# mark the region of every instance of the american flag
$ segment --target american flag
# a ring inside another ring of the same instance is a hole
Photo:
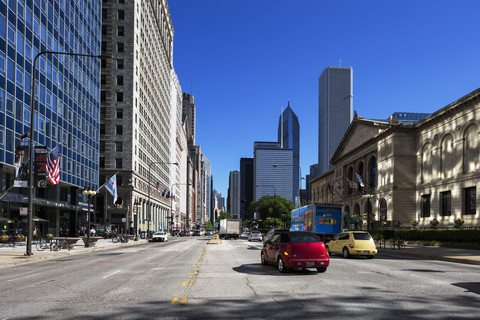
[[[49,154],[47,158],[47,169],[46,171],[48,178],[52,185],[58,184],[59,182],[59,149],[58,144]]]

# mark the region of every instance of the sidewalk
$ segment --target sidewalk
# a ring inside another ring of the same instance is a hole
[[[389,243],[386,243],[386,247],[377,245],[379,253],[384,254],[406,256],[430,260],[437,260],[469,264],[480,265],[480,250],[468,249],[455,248],[431,246],[415,245],[406,244],[405,249],[391,249]]]
[[[99,239],[93,247],[85,248],[82,240],[77,241],[77,244],[69,251],[65,249],[61,249],[60,251],[54,252],[47,249],[44,251],[37,251],[36,248],[35,243],[32,244],[32,251],[33,255],[29,256],[25,256],[26,250],[26,245],[24,244],[13,247],[4,246],[0,246],[0,268],[26,263],[29,263],[41,260],[52,259],[63,257],[75,254],[80,254],[89,252],[119,248],[127,246],[138,245],[147,243],[147,239],[140,239],[137,241],[129,241],[126,243],[113,243],[111,239]]]

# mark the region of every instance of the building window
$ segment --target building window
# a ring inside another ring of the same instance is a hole
[[[101,91],[101,102],[105,102],[106,100],[106,91]]]
[[[476,187],[472,187],[468,188],[464,188],[464,192],[465,214],[476,214]]]
[[[121,169],[122,167],[122,158],[116,158],[116,167],[117,169]]]
[[[100,134],[105,134],[105,124],[100,124]]]
[[[118,75],[117,78],[117,85],[122,86],[124,83],[124,77],[122,75]]]
[[[105,159],[104,157],[100,157],[99,161],[100,160],[99,164],[100,168],[105,168]]]
[[[123,10],[118,10],[118,20],[124,20],[125,18],[125,11]]]
[[[117,97],[117,102],[123,102],[123,92],[118,92],[116,93]]]
[[[106,41],[102,41],[101,46],[102,52],[106,52],[107,50],[107,43]]]
[[[100,141],[100,152],[104,152],[105,150],[105,141]]]
[[[123,135],[123,126],[121,125],[117,125],[116,128],[116,134],[119,135]]]
[[[117,62],[117,69],[124,69],[124,60],[122,59],[118,59]]]
[[[116,152],[122,152],[123,150],[123,143],[121,142],[116,142]]]
[[[120,119],[124,118],[123,117],[123,109],[119,108],[116,110],[116,117]]]
[[[120,42],[118,43],[117,44],[117,52],[122,53],[124,52],[124,43]]]
[[[451,216],[451,191],[447,191],[445,192],[441,192],[440,195],[440,214],[443,216]]]
[[[421,206],[422,211],[421,213],[422,217],[430,217],[430,203],[431,195],[429,194],[427,195],[422,195],[422,208]]]
[[[118,26],[117,29],[117,35],[120,36],[124,36],[124,26]]]

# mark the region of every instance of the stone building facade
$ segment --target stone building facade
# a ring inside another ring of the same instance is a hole
[[[465,227],[480,227],[479,213],[476,206],[477,198],[476,190],[480,182],[480,98],[480,88],[471,93],[419,121],[400,121],[393,115],[386,121],[370,120],[359,117],[356,113],[353,120],[331,160],[334,167],[311,181],[312,195],[312,202],[341,203],[345,211],[364,220],[364,229],[369,221],[369,228],[392,225],[394,221],[399,222],[401,226],[409,226],[411,220],[417,220],[419,227],[430,228],[430,221],[437,218],[440,227],[453,227],[457,218],[465,219]]]

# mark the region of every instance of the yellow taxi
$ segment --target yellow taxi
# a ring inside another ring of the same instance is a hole
[[[333,240],[329,241],[326,245],[327,251],[331,254],[342,254],[346,259],[354,255],[361,256],[365,256],[371,259],[376,255],[378,251],[375,244],[373,239],[369,233],[364,231],[350,231],[344,232],[335,235]]]

